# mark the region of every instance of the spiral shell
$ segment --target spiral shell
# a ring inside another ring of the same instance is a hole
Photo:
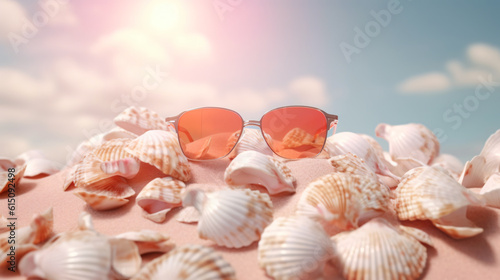
[[[279,217],[265,229],[259,242],[258,247],[258,264],[265,270],[267,274],[275,279],[303,279],[307,277],[317,277],[322,275],[325,263],[336,256],[334,245],[330,240],[328,236],[321,226],[316,222],[305,216],[290,216],[288,217]]]
[[[183,199],[183,206],[194,206],[200,213],[200,219],[198,223],[198,231],[200,238],[212,240],[219,245],[231,248],[238,248],[247,246],[260,238],[260,234],[266,226],[270,224],[273,218],[272,203],[268,195],[264,193],[247,189],[225,189],[208,193],[195,189],[188,190]]]
[[[227,262],[217,253],[213,249],[199,245],[185,245],[177,248],[155,259],[142,268],[139,273],[132,278],[132,280],[149,280],[172,279],[195,280],[236,280],[235,272],[231,265]]]

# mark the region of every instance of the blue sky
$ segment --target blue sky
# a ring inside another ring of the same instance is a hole
[[[28,149],[42,149],[50,158],[64,163],[69,152],[81,141],[110,127],[110,122],[127,103],[151,108],[163,116],[174,115],[185,109],[203,106],[224,106],[240,111],[245,118],[258,118],[267,110],[287,104],[303,104],[316,106],[339,116],[338,131],[351,131],[373,135],[377,123],[402,124],[412,122],[421,123],[439,133],[443,152],[454,154],[464,161],[478,153],[488,136],[499,129],[500,81],[500,39],[498,35],[500,2],[494,1],[297,1],[255,1],[243,0],[209,1],[68,1],[46,0],[41,2],[0,0],[0,124],[2,155],[12,157]],[[140,94],[133,91],[141,87],[145,78],[155,78],[158,84]],[[35,33],[29,38],[22,33],[30,23],[37,26]],[[20,35],[25,41],[13,43],[12,34]],[[340,46],[347,46],[355,52],[347,56]]]

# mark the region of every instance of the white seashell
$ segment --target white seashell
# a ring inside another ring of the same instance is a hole
[[[36,159],[47,159],[41,150],[30,150],[28,151],[23,153],[17,156],[14,160],[15,165],[22,165],[26,164],[30,161]]]
[[[192,206],[185,206],[178,212],[176,216],[176,220],[183,223],[196,223],[198,222],[200,218],[200,214],[196,208]]]
[[[128,232],[120,234],[114,237],[117,238],[129,240],[134,242],[137,246],[141,255],[154,252],[158,252],[165,253],[169,251],[175,247],[175,243],[171,242],[170,237],[166,234],[161,232],[149,230],[139,230],[141,231]]]
[[[123,177],[127,179],[130,179],[136,176],[139,171],[140,167],[139,161],[133,158],[126,158],[113,161],[106,161],[101,163],[101,170],[105,173],[109,175],[118,175]]]
[[[431,247],[434,247],[432,240],[431,240],[429,235],[425,232],[419,229],[411,227],[400,225],[399,224],[399,228],[403,233],[408,235],[414,238],[420,242]]]
[[[361,227],[352,231],[339,233],[331,238],[336,244],[339,255],[342,269],[342,273],[345,279],[418,279],[421,275],[425,267],[427,259],[427,255],[426,248],[414,238],[406,234],[382,218],[377,218],[368,222]]]
[[[147,184],[141,191],[136,198],[136,202],[143,210],[143,216],[155,222],[160,223],[166,220],[166,215],[171,209],[182,205],[182,198],[181,196],[186,186],[182,181],[176,180],[169,177],[163,178],[156,178]]]
[[[18,167],[14,167],[15,171],[13,172],[9,172],[8,170],[4,171],[0,171],[0,193],[2,193],[8,191],[9,189],[13,190],[19,186],[20,181],[23,176],[26,169],[26,165],[25,165]],[[9,187],[15,186],[15,188],[11,188]],[[9,175],[13,173],[13,176]]]
[[[79,165],[78,164],[67,168],[65,177],[63,184],[63,190],[65,191],[72,186],[74,186],[75,175],[77,168],[78,170]]]
[[[307,277],[317,277],[322,275],[325,263],[331,259],[336,257],[336,253],[333,244],[324,230],[318,223],[305,216],[291,216],[287,217],[279,217],[265,229],[259,242],[258,247],[258,260],[259,266],[263,268],[269,276],[275,279],[303,279]]]
[[[216,252],[211,248],[206,247],[199,245],[185,245],[176,248],[168,253],[156,258],[141,269],[139,273],[132,278],[132,280],[151,280],[172,279],[195,280],[236,280],[235,272],[231,265],[227,262]]]
[[[237,155],[226,169],[224,175],[225,182],[230,186],[234,186],[254,184],[260,185],[265,187],[271,195],[283,192],[295,192],[295,187],[294,185],[295,179],[291,174],[290,169],[282,162],[276,159],[256,151],[245,151]]]
[[[482,187],[489,178],[492,175],[500,172],[500,130],[497,130],[494,134],[489,137],[484,146],[480,154],[480,155],[474,157],[471,161],[467,162],[459,179],[459,182],[464,186],[469,188],[478,187]]]
[[[139,251],[138,246],[132,241],[126,239],[116,238],[109,238],[108,241],[111,247],[111,273],[115,279],[128,279],[132,277],[140,270],[142,261]]]
[[[455,211],[431,222],[439,229],[444,232],[448,235],[453,238],[458,239],[466,238],[475,236],[483,232],[482,228],[478,227],[466,217],[467,209],[465,206]]]
[[[58,163],[44,158],[33,158],[26,162],[26,169],[24,173],[24,177],[30,178],[32,177],[36,177],[42,175],[51,175],[56,173],[59,172],[62,166]]]
[[[377,136],[382,138],[388,141],[390,154],[393,160],[400,158],[411,158],[423,163],[424,164],[429,164],[439,155],[440,145],[436,136],[427,128],[423,124],[408,123],[410,124],[392,126],[387,124],[382,123],[377,126],[375,130]]]
[[[32,252],[25,256],[20,262],[19,267],[22,276],[29,277],[36,277],[55,280],[80,279],[100,279],[104,280],[109,279],[109,275],[111,268],[111,246],[106,238],[92,231],[80,231],[63,234],[59,236],[40,250]]]
[[[139,136],[129,131],[119,127],[116,127],[112,129],[105,133],[104,132],[103,139],[104,141],[108,141],[114,139],[127,139],[125,138],[133,139]]]
[[[330,157],[351,153],[356,155],[365,161],[365,162],[375,173],[383,175],[395,177],[385,164],[383,160],[377,156],[377,151],[372,146],[370,142],[365,139],[362,135],[350,132],[339,132],[327,138],[326,147]]]
[[[480,193],[484,198],[487,205],[493,207],[500,208],[500,173],[496,173],[496,174],[491,175],[480,191]]]
[[[171,132],[159,130],[150,130],[130,142],[126,150],[128,152],[143,162],[153,165],[165,174],[185,182],[191,178],[191,173],[188,161],[182,152],[175,134]]]
[[[440,166],[449,172],[454,178],[458,180],[459,177],[463,170],[464,166],[464,164],[456,157],[452,155],[448,154],[441,154],[436,158],[435,158],[431,164],[433,166]]]
[[[229,156],[231,160],[239,154],[245,151],[256,151],[269,156],[273,156],[273,153],[265,141],[260,130],[256,129],[243,129],[243,134]],[[234,133],[228,141],[228,147],[233,147],[239,136],[239,132]]]
[[[96,157],[103,161],[113,161],[126,158],[131,158],[134,156],[126,150],[128,146],[132,139],[126,138],[120,138],[118,139],[112,139],[101,144],[95,147],[92,152]]]
[[[14,162],[9,159],[4,157],[0,157],[0,172],[3,171],[7,171],[9,168],[13,168],[17,165]]]
[[[97,210],[108,210],[117,208],[122,206],[128,203],[130,201],[127,199],[122,197],[118,197],[113,195],[104,194],[82,190],[77,189],[73,193],[78,197],[86,202],[92,209]],[[115,182],[111,182],[110,187],[115,186]]]
[[[332,157],[328,160],[333,167],[335,172],[339,172],[351,174],[355,175],[366,176],[370,177],[374,180],[379,180],[376,174],[365,162],[365,161],[356,155],[351,153],[346,154]]]
[[[413,169],[406,173],[403,177],[395,192],[397,197],[395,202],[396,210],[399,219],[404,220],[430,220],[435,224],[453,226],[453,220],[455,218],[454,212],[458,211],[466,211],[467,205],[482,205],[482,202],[470,191],[462,186],[446,171],[439,167],[424,166]],[[457,220],[457,227],[465,222]],[[464,213],[463,219],[466,220]]]
[[[335,225],[341,229],[348,229],[357,227],[366,220],[384,213],[389,210],[390,202],[390,191],[386,186],[379,183],[377,177],[355,175],[346,173],[331,173],[317,179],[309,184],[302,194],[297,205],[296,214],[310,217],[319,221],[324,220]]]
[[[198,233],[200,238],[212,240],[218,245],[233,248],[239,248],[247,246],[260,238],[260,235],[264,228],[272,222],[273,217],[272,202],[267,194],[247,189],[226,189],[207,193],[197,189],[189,189],[183,197],[183,206],[194,206],[200,213],[200,219],[198,223]]]
[[[131,106],[118,115],[114,120],[115,124],[122,128],[135,134],[140,135],[150,130],[167,130],[167,124],[164,119],[160,118],[157,113],[148,109],[144,107],[138,107]]]
[[[83,141],[82,141],[72,153],[68,160],[67,159],[66,167],[71,167],[81,162],[86,155],[93,150],[98,147],[104,142],[103,138],[103,134],[98,134],[87,140]]]

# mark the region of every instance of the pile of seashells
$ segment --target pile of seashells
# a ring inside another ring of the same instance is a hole
[[[135,201],[143,210],[144,217],[158,223],[164,222],[170,209],[181,208],[176,217],[178,222],[197,223],[198,236],[226,248],[242,248],[258,242],[258,264],[273,279],[318,279],[322,277],[325,265],[333,266],[345,279],[418,279],[427,264],[427,246],[433,247],[430,237],[423,230],[401,225],[399,221],[429,220],[440,230],[454,238],[467,238],[480,234],[483,230],[465,217],[468,206],[490,206],[500,208],[500,129],[488,139],[481,153],[464,165],[452,155],[441,154],[438,140],[430,130],[419,124],[395,125],[379,124],[375,134],[389,142],[388,153],[370,136],[343,131],[329,137],[321,157],[331,163],[334,171],[309,183],[301,195],[293,215],[273,219],[273,206],[270,196],[296,193],[295,179],[285,161],[275,158],[258,131],[248,129],[230,156],[231,161],[224,173],[225,186],[204,190],[189,183],[191,172],[188,160],[182,153],[174,130],[155,113],[145,108],[130,107],[115,118],[117,128],[82,143],[67,164],[69,171],[62,189],[67,190],[74,185],[74,193],[95,210],[110,210],[125,205],[135,193],[127,181],[140,173],[140,163],[153,165],[166,176],[150,181],[137,195]],[[80,218],[78,231],[61,233],[51,238],[53,221],[50,212],[35,216],[31,225],[25,231],[26,254],[19,264],[22,275],[53,279],[236,279],[234,268],[213,249],[199,245],[175,246],[164,233],[151,231],[133,232],[111,237],[100,234],[94,230],[89,215],[84,213]],[[149,252],[165,253],[141,268],[141,255]],[[312,139],[304,132],[301,139],[293,139],[298,143]],[[332,237],[328,228],[337,230]],[[264,186],[256,191],[252,185]],[[479,193],[469,188],[481,188]]]

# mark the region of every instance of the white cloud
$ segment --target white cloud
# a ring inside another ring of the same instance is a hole
[[[53,26],[67,27],[71,27],[77,25],[79,21],[70,3],[59,4],[59,2],[55,1],[53,1],[54,5],[54,15],[50,18],[49,24]],[[57,8],[55,5],[58,5]]]
[[[40,100],[43,98],[48,98],[54,91],[54,84],[46,79],[38,79],[20,71],[8,68],[0,68],[0,77],[3,77],[0,81],[0,91],[1,99],[5,101],[9,101],[17,103],[20,102],[27,102],[35,100]]]
[[[19,33],[23,25],[26,21],[26,13],[24,9],[17,1],[9,0],[0,0],[0,40],[7,39],[10,32]]]
[[[398,88],[400,92],[407,93],[424,92],[426,93],[443,91],[447,90],[451,87],[451,83],[448,77],[440,72],[434,72],[413,77],[406,80],[401,83]]]
[[[469,61],[465,63],[455,60],[448,62],[446,66],[448,73],[436,72],[432,72],[409,78],[398,85],[398,91],[402,93],[432,93],[443,92],[453,88],[472,86],[477,85],[480,81],[480,77],[484,78],[493,76],[493,79],[500,79],[500,49],[486,44],[478,43],[469,46],[467,50],[467,57]],[[452,77],[452,79],[448,79],[448,75]]]
[[[300,104],[307,105],[316,106],[320,107],[325,106],[328,101],[328,98],[323,81],[315,77],[309,76],[303,76],[305,77],[300,77],[292,81],[289,86],[289,90],[297,99]]]
[[[187,58],[192,59],[200,59],[209,57],[211,54],[212,48],[210,43],[204,35],[196,33],[192,33],[190,34],[184,34],[177,36],[174,40],[174,46],[177,53]]]

